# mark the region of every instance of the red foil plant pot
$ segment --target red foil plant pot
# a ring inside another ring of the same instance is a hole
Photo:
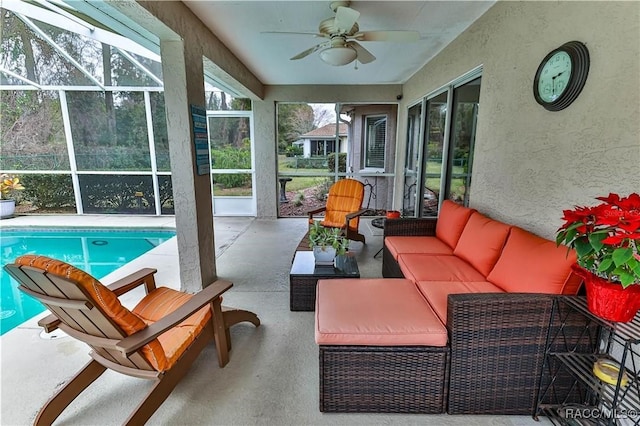
[[[584,279],[587,296],[587,304],[588,308],[592,313],[605,320],[616,322],[627,322],[632,321],[640,307],[640,286],[634,285],[625,288],[619,283],[611,282],[605,279],[595,275],[575,264],[573,270]]]
[[[386,219],[396,219],[400,218],[400,212],[396,210],[390,210],[386,212]]]

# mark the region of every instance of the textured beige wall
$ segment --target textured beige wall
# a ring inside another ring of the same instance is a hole
[[[400,135],[406,134],[406,108],[418,99],[479,65],[483,66],[482,82],[472,183],[470,190],[470,205],[495,218],[515,224],[546,237],[552,237],[560,223],[561,211],[575,204],[591,204],[594,197],[614,192],[626,194],[640,189],[640,2],[499,2],[404,85]],[[570,40],[579,40],[587,45],[591,59],[589,76],[582,93],[572,105],[560,112],[548,112],[535,102],[532,92],[533,79],[539,63],[548,52]],[[404,152],[402,137],[398,152]]]

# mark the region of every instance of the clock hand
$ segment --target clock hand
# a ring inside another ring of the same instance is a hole
[[[552,94],[556,95],[555,94],[555,79],[564,73],[564,71],[552,77]]]

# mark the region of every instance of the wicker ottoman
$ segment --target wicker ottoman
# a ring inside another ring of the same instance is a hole
[[[447,344],[447,331],[411,281],[403,279],[345,279],[339,280],[322,280],[317,283],[315,338],[319,345],[320,411],[327,412],[431,413],[443,413],[446,408],[449,348]]]

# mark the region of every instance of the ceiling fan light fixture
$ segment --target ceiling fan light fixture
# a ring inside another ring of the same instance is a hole
[[[335,66],[341,66],[346,65],[354,61],[357,57],[357,52],[353,48],[347,47],[330,47],[320,52],[320,56],[323,61],[328,64]]]

